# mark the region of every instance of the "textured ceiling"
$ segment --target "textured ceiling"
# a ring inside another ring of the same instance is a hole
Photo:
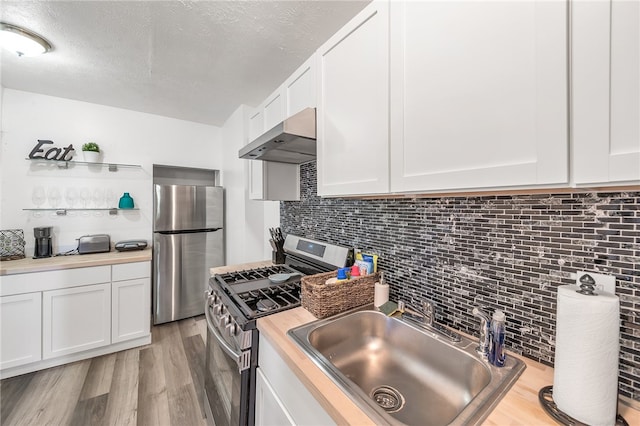
[[[38,57],[20,58],[3,51],[1,58],[1,82],[3,87],[112,106],[220,126],[240,104],[256,105],[281,83],[325,41],[366,5],[369,1],[59,1],[0,1],[0,21],[25,27],[43,36],[54,46],[54,50]]]

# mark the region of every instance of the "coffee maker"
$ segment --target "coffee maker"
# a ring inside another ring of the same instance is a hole
[[[53,253],[52,252],[52,227],[35,227],[34,230],[35,244],[34,259],[51,257]]]

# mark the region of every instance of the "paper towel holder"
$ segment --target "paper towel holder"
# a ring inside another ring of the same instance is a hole
[[[589,426],[573,418],[559,409],[553,399],[553,387],[552,385],[541,388],[538,394],[538,398],[541,405],[545,412],[557,422],[565,426]],[[617,413],[615,426],[629,426],[629,425],[622,415],[618,414]]]
[[[595,291],[595,286],[596,282],[589,274],[585,274],[579,279],[580,285],[580,290],[576,290],[576,292],[584,295],[595,296],[599,295]]]

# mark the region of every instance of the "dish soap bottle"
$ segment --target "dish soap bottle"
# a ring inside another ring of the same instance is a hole
[[[505,332],[506,325],[505,324],[506,318],[504,312],[500,310],[496,310],[493,314],[490,327],[491,339],[490,338],[491,344],[489,354],[489,360],[491,364],[500,367],[504,366],[506,356],[504,352]]]

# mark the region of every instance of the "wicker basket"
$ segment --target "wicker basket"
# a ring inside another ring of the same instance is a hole
[[[344,282],[325,284],[326,280],[336,276],[336,271],[331,272],[302,277],[302,285],[301,302],[303,307],[313,314],[316,318],[321,319],[346,311],[353,308],[374,302],[374,285],[379,279],[379,273],[371,274]]]
[[[24,237],[24,233],[22,229],[12,229],[8,230],[0,230],[0,261],[12,260],[16,260],[25,258],[25,254],[24,250],[25,244]]]

